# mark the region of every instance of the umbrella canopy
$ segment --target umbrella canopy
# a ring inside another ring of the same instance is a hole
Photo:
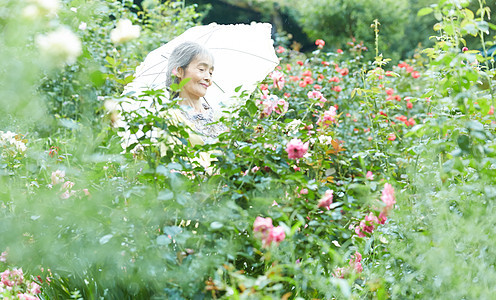
[[[124,94],[131,92],[139,93],[144,90],[165,88],[166,74],[168,59],[173,50],[180,44],[186,41],[193,41],[207,48],[214,57],[214,71],[212,79],[213,83],[207,91],[205,98],[210,105],[217,111],[223,106],[229,107],[235,103],[236,87],[242,86],[241,90],[250,93],[255,89],[256,83],[262,80],[278,65],[279,61],[275,51],[271,37],[271,25],[267,23],[260,23],[228,25],[220,25],[212,22],[212,24],[190,28],[182,34],[164,45],[149,53],[142,64],[136,68],[135,79],[125,87]]]

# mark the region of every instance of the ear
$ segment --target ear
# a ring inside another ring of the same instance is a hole
[[[181,67],[177,67],[176,70],[176,77],[180,78],[181,80],[183,77],[184,73],[184,69]]]

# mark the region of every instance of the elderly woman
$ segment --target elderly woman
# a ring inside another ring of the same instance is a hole
[[[178,83],[183,80],[187,80],[186,84],[177,92],[171,93],[171,98],[178,99],[182,109],[181,114],[193,130],[197,132],[203,143],[207,143],[213,140],[222,132],[227,128],[221,124],[210,124],[215,122],[213,109],[206,101],[204,97],[208,89],[212,84],[212,75],[214,71],[214,59],[210,52],[199,44],[192,42],[184,42],[175,48],[169,58],[167,72],[166,86],[169,87],[174,83]],[[196,144],[200,141],[190,139],[192,144]],[[180,121],[185,121],[178,116],[177,116]]]

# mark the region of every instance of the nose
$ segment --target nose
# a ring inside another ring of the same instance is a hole
[[[204,76],[204,79],[210,86],[212,82],[212,76],[211,74],[207,74]]]

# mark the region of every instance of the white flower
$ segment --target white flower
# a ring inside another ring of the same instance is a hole
[[[0,155],[3,157],[15,157],[19,155],[23,156],[27,149],[26,145],[21,136],[13,132],[9,131],[6,132],[0,131]]]
[[[55,65],[62,66],[67,63],[68,64],[74,63],[82,51],[82,44],[78,37],[69,29],[65,27],[61,27],[45,35],[38,35],[36,38],[37,45],[40,50],[42,55]]]
[[[5,133],[0,131],[1,133],[0,138],[1,136],[2,141],[7,141],[12,144],[15,139],[16,134],[10,131],[5,132]]]
[[[25,7],[24,8],[22,12],[22,16],[25,18],[33,20],[40,16],[41,14],[40,9],[35,5],[29,5]]]
[[[71,7],[70,10],[75,13],[77,13],[78,9],[75,7]]]
[[[132,25],[131,21],[127,19],[122,19],[118,21],[116,28],[111,31],[110,36],[111,41],[115,44],[119,44],[124,43],[137,38],[140,36],[140,29],[139,25]]]
[[[31,0],[29,5],[26,6],[23,10],[23,16],[30,19],[34,19],[38,17],[45,16],[55,16],[60,6],[60,0]]]
[[[55,15],[58,10],[60,6],[60,4],[59,0],[35,0],[34,2],[45,12],[49,15]]]
[[[318,136],[318,139],[321,144],[329,144],[327,145],[331,144],[332,140],[333,140],[332,137],[323,135],[319,135],[321,136]]]
[[[83,22],[81,22],[78,28],[81,30],[83,30],[83,31],[87,29],[87,23]]]
[[[65,171],[61,170],[57,170],[53,172],[52,171],[51,178],[52,182],[51,183],[52,185],[56,185],[60,183],[63,183],[65,179]]]

